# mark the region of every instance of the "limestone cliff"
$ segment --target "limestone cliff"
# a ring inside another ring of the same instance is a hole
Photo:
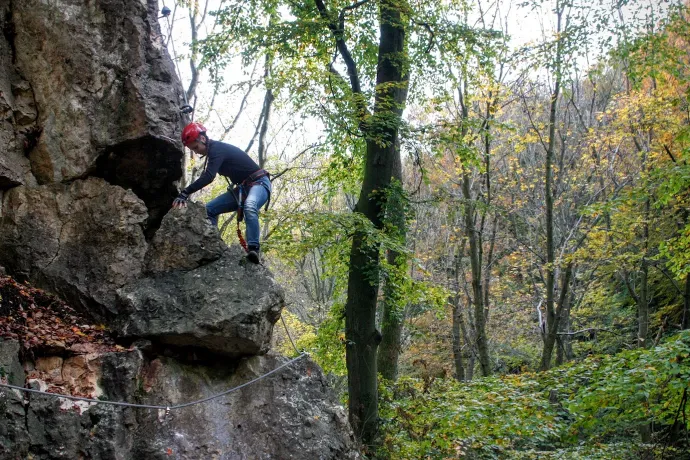
[[[0,341],[0,378],[5,383],[42,390],[50,387],[88,397],[167,407],[205,398],[251,380],[284,364],[288,359],[268,353],[273,329],[284,305],[283,292],[265,267],[244,264],[238,247],[227,247],[207,221],[201,204],[173,212],[169,209],[183,175],[184,157],[179,135],[187,120],[180,112],[183,92],[160,34],[157,0],[0,0],[0,266],[11,276],[57,295],[91,323],[74,325],[76,332],[104,328],[117,347],[99,349],[62,340],[57,328],[50,341],[37,346],[34,338],[6,336]],[[331,394],[319,368],[306,357],[256,383],[228,395],[166,414],[153,409],[82,403],[14,390],[0,389],[0,458],[188,459],[321,458],[354,458],[358,456],[344,411]],[[15,305],[29,323],[40,316]],[[0,299],[0,314],[9,315],[9,299]]]

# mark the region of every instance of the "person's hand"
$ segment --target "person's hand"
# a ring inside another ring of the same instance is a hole
[[[180,193],[177,198],[173,201],[172,207],[175,208],[183,208],[187,206],[187,201],[189,196],[188,194],[184,192],[180,192]]]

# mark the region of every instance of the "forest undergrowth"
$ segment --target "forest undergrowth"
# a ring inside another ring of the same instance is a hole
[[[578,363],[571,363],[546,372],[483,378],[468,382],[459,382],[453,379],[430,379],[401,378],[394,384],[381,384],[382,446],[376,456],[382,458],[411,459],[479,458],[560,459],[628,459],[651,458],[690,459],[690,426],[688,416],[688,391],[690,387],[690,330],[672,335],[654,348],[630,350],[607,356],[591,356]]]

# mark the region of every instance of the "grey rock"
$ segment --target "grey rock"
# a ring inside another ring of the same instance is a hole
[[[134,409],[108,405],[92,405],[82,412],[67,400],[51,396],[32,394],[25,403],[22,396],[16,391],[0,389],[0,459],[72,459],[79,458],[102,459],[124,459],[137,458],[132,456],[133,440],[130,430],[136,430],[136,419]],[[135,402],[140,380],[143,360],[138,352],[104,354],[100,357],[102,378],[100,383],[105,399],[112,401],[126,401]],[[38,385],[30,385],[34,389],[38,389]]]
[[[317,365],[307,359],[303,358],[271,375],[220,398],[173,411],[161,422],[158,415],[150,412],[141,414],[139,430],[134,449],[138,458],[165,459],[168,447],[176,458],[185,459],[217,458],[230,460],[249,459],[358,459],[355,442],[344,411],[326,385],[324,377]],[[286,362],[286,358],[269,355],[244,359],[236,369],[189,367],[171,360],[164,360],[151,382],[150,403],[175,405],[215,395],[259,377]]]
[[[177,193],[177,182],[182,178],[184,158],[179,137],[185,120],[178,109],[185,99],[159,29],[157,1],[101,0],[85,4],[79,0],[48,2],[37,0],[14,1],[0,0],[0,27],[5,33],[0,36],[0,144],[7,147],[0,150],[0,190],[18,186],[65,182],[88,176],[104,177],[108,182],[133,190],[145,203],[148,209],[147,235],[151,237]]]
[[[30,84],[38,111],[38,121],[43,130],[38,143],[30,156],[33,172],[41,183],[62,181],[81,177],[94,168],[102,148],[141,138],[166,136],[176,140],[179,136],[181,119],[178,108],[182,100],[173,65],[167,54],[157,18],[157,1],[100,0],[86,4],[80,0],[65,0],[58,2],[46,2],[38,0],[25,0],[20,2],[11,2],[16,66]]]
[[[5,388],[0,388],[0,458],[4,460],[22,460],[28,458],[28,454],[30,450],[30,440],[26,424],[26,412],[23,397],[18,391]]]
[[[10,272],[27,278],[37,285],[60,295],[75,307],[79,307],[95,316],[106,317],[115,310],[115,290],[136,278],[142,271],[147,245],[142,228],[147,217],[146,207],[136,195],[117,186],[110,185],[101,179],[91,178],[86,180],[78,180],[68,185],[58,184],[35,187],[16,187],[5,193],[2,218],[0,222],[0,261]]]
[[[40,458],[69,459],[78,458],[79,446],[79,435],[81,418],[78,412],[70,410],[61,410],[61,401],[55,397],[39,395],[32,395],[31,401],[26,410],[26,424],[31,446],[31,453]]]
[[[205,206],[191,201],[186,208],[173,209],[165,216],[150,245],[146,257],[147,272],[158,273],[179,269],[193,269],[218,259],[229,249],[222,240],[216,228],[208,221]]]
[[[284,304],[283,291],[264,267],[246,263],[241,249],[234,245],[220,259],[190,271],[174,271],[134,281],[117,291],[120,313],[114,329],[123,338],[145,337],[157,342],[172,345],[198,347],[229,356],[253,355],[267,353],[270,344],[273,326],[278,319]]]
[[[8,41],[8,33],[0,34],[0,147],[0,190],[24,184],[29,185],[36,182],[31,173],[30,163],[24,154],[25,149],[34,142],[37,134],[37,111],[33,98],[33,94],[27,81],[22,79],[17,73],[12,62],[13,54],[12,50],[13,44]],[[0,30],[10,32],[14,26],[9,20],[10,16],[10,3],[6,0],[1,0],[0,5]]]
[[[24,384],[25,376],[24,370],[19,360],[20,345],[18,341],[0,338],[0,377],[5,377],[10,385],[20,386]]]

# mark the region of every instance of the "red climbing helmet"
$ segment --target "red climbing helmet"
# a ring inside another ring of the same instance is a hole
[[[181,137],[182,141],[185,146],[188,146],[192,143],[197,140],[200,134],[206,134],[206,129],[201,123],[195,122],[190,123],[183,129]]]

